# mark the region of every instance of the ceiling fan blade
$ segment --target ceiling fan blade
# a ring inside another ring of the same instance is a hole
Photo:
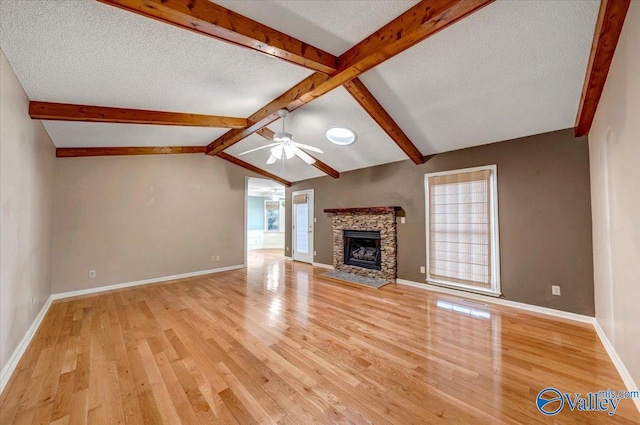
[[[303,144],[296,142],[290,142],[292,143],[299,148],[304,148],[304,149],[319,153],[324,153],[321,149],[311,146]]]
[[[317,160],[299,148],[295,147],[295,155],[296,155],[305,162],[310,165],[314,164]]]
[[[274,164],[277,160],[278,159],[274,156],[272,155],[271,154],[266,163],[268,165]]]
[[[278,145],[280,143],[272,143],[260,147],[243,152],[237,155],[239,155],[239,156],[247,154],[258,150],[274,146]]]

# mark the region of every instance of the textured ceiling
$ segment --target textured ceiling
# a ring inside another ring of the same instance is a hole
[[[425,155],[571,127],[575,119],[599,4],[597,0],[499,0],[364,74],[361,79]],[[31,100],[36,100],[212,114],[246,117],[311,73],[307,69],[90,0],[0,0],[0,45]],[[222,1],[221,5],[338,55],[413,5],[414,1]],[[286,126],[298,141],[320,147],[326,152],[316,156],[340,172],[406,159],[403,153],[341,87],[292,113]],[[44,123],[57,146],[205,145],[227,130],[220,129],[167,127],[136,125],[48,122]],[[263,150],[240,158],[293,182],[323,175],[320,171],[296,159],[267,167],[268,152]],[[349,148],[331,145],[324,138],[325,129],[332,126],[346,126],[358,132],[359,140]],[[268,142],[256,134],[226,151],[233,155]],[[279,123],[269,127],[279,132]]]
[[[255,52],[200,35],[92,0],[40,0],[36,1],[2,0],[0,4],[0,43],[4,52],[31,100],[59,102],[246,117],[312,73],[307,70]]]
[[[285,191],[285,187],[277,182],[271,180],[258,178],[249,178],[247,186],[249,196],[258,196],[267,197],[273,195],[274,193],[281,197],[284,197]]]
[[[286,131],[292,133],[295,141],[317,147],[323,150],[324,154],[312,154],[340,172],[386,163],[404,160],[406,156],[356,102],[344,88],[339,87],[311,103],[292,112],[286,119]],[[301,166],[289,167],[288,161],[283,174],[281,161],[271,165],[265,163],[269,156],[268,148],[242,156],[242,159],[274,174],[296,181],[323,175],[319,170],[308,166],[296,158],[293,163]],[[347,146],[338,146],[327,141],[324,135],[327,129],[334,126],[349,127],[357,133],[358,139],[354,144]],[[260,136],[255,135],[240,142],[225,151],[234,155],[270,142]],[[275,132],[281,131],[281,120],[268,127]]]
[[[214,139],[225,133],[228,129],[213,128],[123,124],[81,122],[43,121],[45,127],[57,147],[78,147],[101,146],[117,147],[136,146],[206,146]]]
[[[288,1],[272,0],[259,0],[255,1],[247,0],[227,0],[214,2],[234,11],[335,55],[338,56],[411,7],[419,1],[413,0],[372,1],[352,0],[324,0],[308,1],[292,0]]]
[[[599,6],[599,1],[544,0],[540,1],[497,1],[365,74],[361,79],[421,151],[425,155],[573,127],[580,98]]]

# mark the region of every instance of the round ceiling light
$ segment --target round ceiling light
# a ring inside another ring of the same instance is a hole
[[[327,130],[325,134],[326,138],[332,143],[337,145],[344,146],[349,145],[353,143],[357,140],[357,136],[355,132],[347,128],[338,127],[334,127]]]

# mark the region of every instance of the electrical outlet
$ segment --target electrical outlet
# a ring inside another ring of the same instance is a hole
[[[314,216],[313,222],[316,223],[317,222],[317,218],[315,217]]]
[[[559,296],[561,296],[561,291],[560,286],[554,285],[552,285],[552,295]]]
[[[216,256],[215,259],[215,261],[220,261],[221,257],[220,256]]]
[[[286,247],[286,251],[289,252],[289,247]]]
[[[420,273],[422,274],[426,273],[425,267],[424,266],[420,266]]]
[[[315,250],[314,249],[313,255],[316,256],[317,255]]]
[[[96,276],[96,270],[89,270],[88,275],[89,278],[95,278]]]
[[[401,224],[405,224],[406,220],[405,221],[405,217],[401,217],[400,220]]]

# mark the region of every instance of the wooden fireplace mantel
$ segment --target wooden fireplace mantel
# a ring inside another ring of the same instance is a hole
[[[324,213],[343,214],[376,214],[393,213],[399,211],[401,211],[401,207],[397,206],[379,206],[377,207],[364,207],[346,208],[342,208],[324,209]]]

